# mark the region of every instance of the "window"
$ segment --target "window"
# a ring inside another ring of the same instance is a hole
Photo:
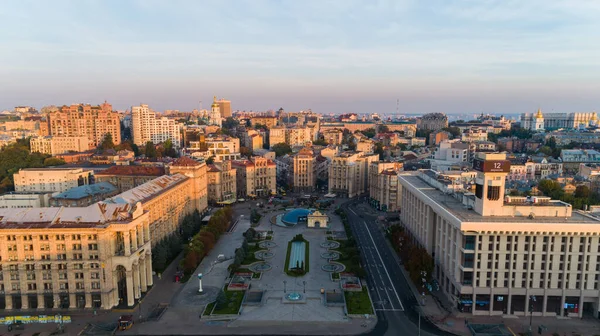
[[[28,290],[32,291],[30,290],[37,290],[37,286],[36,283],[29,283],[27,284]]]
[[[75,273],[75,279],[83,279],[84,277],[84,273],[78,272],[79,273]]]

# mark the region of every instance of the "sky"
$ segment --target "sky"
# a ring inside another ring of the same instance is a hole
[[[261,111],[282,107],[287,111],[311,110],[321,113],[414,113],[443,112],[450,114],[465,113],[520,113],[538,110],[558,112],[597,111],[600,100],[600,1],[596,0],[303,0],[164,0],[52,0],[4,0],[0,9],[0,110],[26,105],[37,107],[85,102],[97,104],[106,100],[122,110],[144,102],[156,110],[175,109],[189,111],[200,106],[209,108],[213,96],[230,99],[234,110]]]

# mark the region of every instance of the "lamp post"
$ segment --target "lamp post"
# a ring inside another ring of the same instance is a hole
[[[533,316],[534,302],[536,302],[536,298],[533,294],[531,297],[530,295],[530,317],[529,332],[533,331],[532,330],[532,320]]]
[[[143,315],[142,312],[142,299],[141,294],[142,296],[141,288],[141,284],[139,287],[140,297],[138,305],[139,305],[138,310],[139,308],[139,319],[141,320]]]
[[[203,292],[202,285],[202,278],[203,274],[202,273],[198,273],[199,286],[198,293],[202,293]]]
[[[286,285],[287,281],[285,280],[283,280],[284,288],[284,293],[286,293]]]
[[[306,293],[306,281],[303,281],[303,285],[304,289],[303,287],[303,293]]]

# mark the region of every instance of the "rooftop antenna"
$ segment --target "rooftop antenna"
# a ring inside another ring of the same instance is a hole
[[[399,99],[397,99],[396,114],[397,116],[399,113]]]

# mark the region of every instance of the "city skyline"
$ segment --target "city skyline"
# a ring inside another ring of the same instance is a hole
[[[233,109],[261,111],[281,107],[289,111],[307,109],[322,113],[394,113],[399,98],[399,112],[406,114],[435,112],[458,113],[512,113],[533,112],[539,107],[546,111],[566,112],[598,110],[595,93],[599,88],[600,50],[596,43],[600,30],[595,18],[600,14],[600,5],[591,1],[546,1],[510,2],[490,1],[420,2],[405,0],[371,2],[355,1],[328,1],[282,2],[266,1],[203,2],[121,1],[80,2],[60,1],[48,3],[22,1],[7,3],[0,17],[0,37],[11,50],[0,55],[0,75],[4,79],[0,85],[0,111],[19,105],[37,106],[85,102],[95,104],[108,100],[119,111],[144,102],[159,111],[167,109],[191,110],[199,107],[198,100],[207,108],[213,95],[231,100]]]

